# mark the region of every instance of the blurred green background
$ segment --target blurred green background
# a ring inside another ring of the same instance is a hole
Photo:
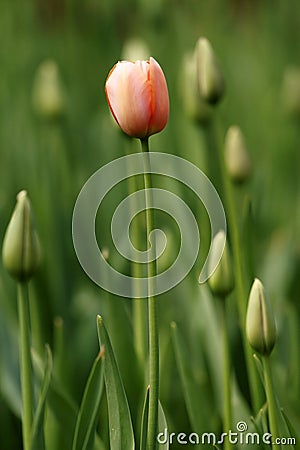
[[[124,46],[131,38],[142,39],[162,67],[168,83],[171,109],[167,129],[151,139],[151,150],[176,154],[197,163],[205,150],[203,135],[186,116],[182,104],[180,80],[182,62],[185,54],[193,49],[199,36],[208,37],[218,57],[226,80],[226,93],[219,109],[223,132],[232,124],[238,124],[244,133],[253,165],[253,177],[241,194],[251,197],[253,213],[252,235],[255,275],[261,277],[273,301],[279,330],[278,345],[274,356],[279,396],[300,427],[300,409],[295,400],[300,392],[299,379],[294,373],[300,372],[299,354],[300,194],[299,176],[300,160],[300,87],[296,87],[291,97],[295,104],[291,106],[283,86],[286,72],[291,66],[300,67],[300,6],[298,0],[212,0],[208,2],[193,0],[85,0],[40,0],[16,1],[2,0],[0,20],[0,236],[2,241],[18,192],[26,188],[32,203],[43,250],[43,263],[31,287],[33,310],[33,344],[39,351],[47,341],[55,351],[58,317],[63,319],[64,370],[59,371],[59,360],[54,364],[66,390],[76,402],[80,401],[87,375],[98,349],[95,314],[103,314],[113,341],[130,404],[135,416],[138,409],[134,351],[132,341],[131,302],[109,296],[88,279],[80,267],[73,249],[71,231],[72,211],[79,191],[91,174],[106,163],[136,149],[115,127],[110,117],[104,93],[105,78],[112,67],[121,57]],[[170,321],[178,321],[190,351],[203,347],[198,356],[206,361],[212,351],[209,341],[199,342],[203,319],[197,323],[197,303],[193,297],[198,275],[193,272],[184,282],[160,301],[161,354],[162,358],[161,400],[174,430],[187,431],[191,428],[170,343]],[[17,339],[16,288],[0,264],[0,440],[2,449],[18,449],[21,445],[20,404]],[[58,75],[60,96],[53,108],[37,107],[38,76],[50,77]],[[113,206],[108,203],[102,213],[101,245],[110,248],[109,224]],[[235,307],[232,303],[232,340],[238,374],[239,346]],[[112,262],[127,271],[111,248]],[[46,75],[41,75],[41,64],[48,60]],[[216,322],[203,324],[214,329]],[[211,377],[204,372],[205,384]],[[293,383],[292,393],[286,389]]]

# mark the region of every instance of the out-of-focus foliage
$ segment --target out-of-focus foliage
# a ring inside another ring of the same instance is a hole
[[[0,236],[2,241],[18,192],[26,188],[32,202],[43,253],[41,268],[30,286],[33,346],[41,356],[44,352],[44,344],[49,342],[53,355],[53,372],[58,388],[51,386],[52,404],[74,411],[79,406],[91,366],[98,352],[96,314],[103,316],[117,359],[132,415],[134,429],[139,430],[145,387],[134,352],[131,301],[114,297],[103,291],[89,280],[79,265],[72,244],[71,225],[73,208],[78,194],[85,181],[100,167],[128,151],[136,151],[135,142],[129,143],[111,121],[103,89],[107,73],[120,58],[128,39],[140,38],[164,70],[169,88],[171,111],[166,130],[151,139],[151,149],[179,155],[201,166],[205,153],[204,136],[184,113],[181,84],[182,63],[187,52],[192,52],[198,38],[205,35],[212,43],[223,71],[226,89],[219,111],[224,133],[233,124],[238,125],[244,133],[253,168],[251,181],[237,195],[245,253],[251,248],[251,277],[259,275],[271,296],[278,329],[277,343],[272,358],[277,393],[284,409],[295,428],[299,430],[300,360],[299,356],[300,328],[300,240],[300,187],[299,182],[300,152],[300,114],[287,114],[287,100],[299,98],[297,82],[283,82],[290,67],[300,67],[299,1],[217,0],[203,2],[196,0],[131,0],[126,2],[119,0],[33,0],[22,2],[2,0],[0,19]],[[219,338],[218,319],[214,302],[207,288],[198,291],[196,268],[179,286],[159,299],[161,366],[160,398],[170,431],[191,431],[193,426],[211,427],[220,432]],[[21,437],[18,359],[18,331],[15,284],[0,264],[0,442],[4,449],[20,448]],[[244,364],[241,356],[240,333],[233,293],[229,298],[231,355],[235,372],[234,416],[236,422],[249,416],[247,387],[244,383]],[[127,189],[123,186],[115,189],[101,207],[98,217],[99,243],[110,250],[110,262],[125,272],[131,269],[114,250],[110,235],[110,217]],[[52,448],[62,448],[63,434],[49,404],[48,433],[57,438]],[[190,402],[195,393],[194,381],[199,388],[199,401],[212,406],[192,422],[188,414],[198,409]],[[108,436],[106,401],[103,397],[100,407],[99,436],[107,446]],[[190,368],[186,363],[178,370],[178,360],[186,347]],[[251,197],[251,208],[246,209],[244,197]],[[176,321],[179,331],[169,328],[172,321]],[[193,379],[181,384],[183,374]],[[170,351],[172,335],[176,352]],[[293,101],[293,113],[300,109]],[[294,97],[287,89],[296,89]]]

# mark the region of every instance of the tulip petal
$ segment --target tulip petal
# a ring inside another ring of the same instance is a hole
[[[135,137],[143,137],[147,135],[148,127],[151,111],[150,107],[151,99],[151,87],[148,79],[149,63],[142,61],[138,61],[135,63],[122,61],[118,63],[110,73],[106,83],[106,92],[110,108],[114,116],[122,130],[129,135]]]
[[[151,108],[152,112],[150,121],[149,126],[148,134],[150,135],[156,133],[160,131],[165,127],[168,120],[169,112],[169,101],[168,90],[166,80],[163,72],[160,66],[154,58],[150,57],[150,80],[152,91],[152,97]]]
[[[109,106],[114,117],[123,131],[130,136],[141,138],[147,137],[162,130],[165,126],[167,122],[169,113],[169,102],[167,84],[162,70],[154,58],[150,58],[150,61],[138,61],[134,62],[122,61],[116,64],[109,74],[106,82],[105,89]]]

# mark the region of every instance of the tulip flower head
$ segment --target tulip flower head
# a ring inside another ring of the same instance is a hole
[[[234,278],[232,266],[231,257],[228,244],[226,240],[225,232],[222,230],[217,233],[214,237],[212,243],[211,252],[209,260],[209,273],[213,272],[208,281],[210,287],[213,293],[217,296],[224,299],[230,294],[234,287]],[[221,253],[222,255],[221,259],[218,258]]]
[[[213,105],[217,104],[221,99],[224,93],[225,87],[223,75],[218,61],[210,43],[206,38],[200,37],[196,46],[196,51],[198,75],[198,83],[200,92],[204,100],[210,104]]]
[[[41,253],[39,239],[35,228],[31,204],[28,197],[27,192],[23,190],[17,196],[17,203],[6,231],[3,243],[2,254],[3,260],[3,264],[11,276],[21,282],[28,281],[34,274],[39,266]]]
[[[247,181],[250,177],[252,168],[250,159],[243,134],[238,126],[231,126],[228,130],[226,135],[225,142],[224,154],[225,162],[227,169],[229,175],[232,181],[238,183],[236,184],[241,184]]]
[[[111,111],[120,128],[129,136],[143,139],[161,131],[167,124],[169,113],[169,100],[167,84],[163,71],[155,59],[151,57],[149,61],[134,61],[136,62],[122,61],[118,62],[109,73],[105,86],[106,97]]]
[[[260,355],[269,355],[274,347],[276,339],[276,326],[274,317],[270,302],[263,285],[259,279],[255,279],[250,292],[247,310],[246,321],[246,332],[249,343]]]

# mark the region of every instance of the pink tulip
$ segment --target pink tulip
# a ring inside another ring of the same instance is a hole
[[[137,61],[135,62],[123,61],[117,63],[110,72],[106,81],[105,90],[109,106],[114,117],[121,129],[131,137],[144,138],[161,131],[166,125],[169,114],[169,99],[167,86],[163,71],[155,59],[151,57],[149,61]]]

